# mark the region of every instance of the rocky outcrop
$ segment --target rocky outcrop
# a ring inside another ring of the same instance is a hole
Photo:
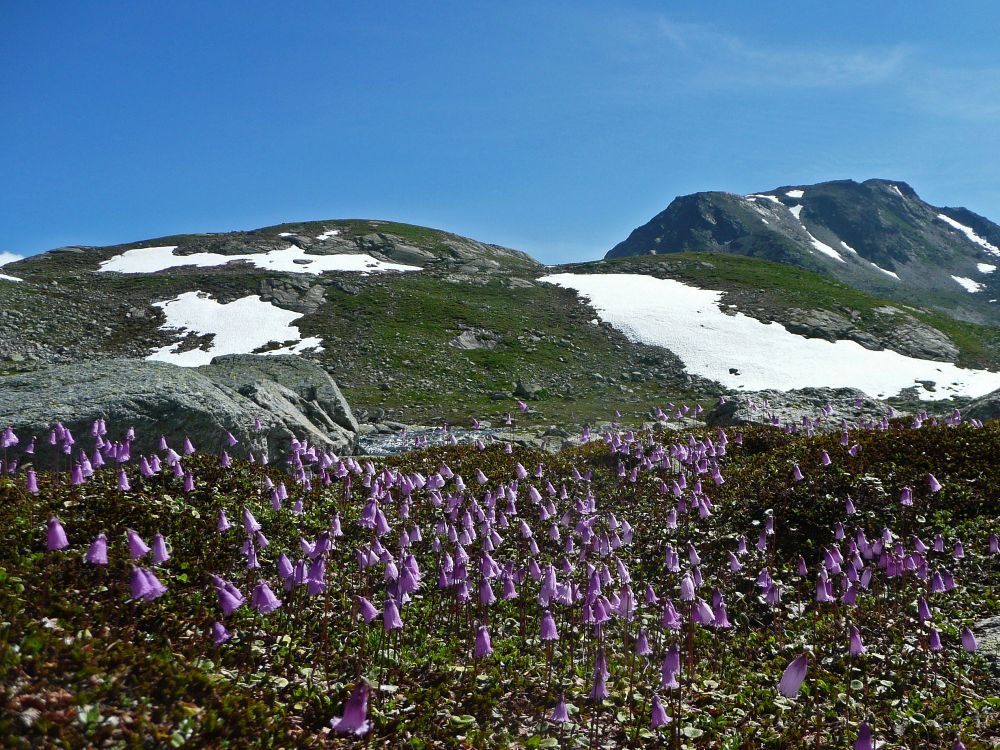
[[[86,435],[95,419],[105,418],[111,439],[122,439],[131,426],[135,431],[134,452],[147,453],[156,449],[161,434],[174,446],[188,436],[199,450],[213,452],[223,449],[227,431],[240,441],[240,450],[268,451],[273,457],[285,451],[292,437],[340,454],[353,452],[359,427],[336,383],[318,365],[294,356],[230,355],[214,359],[210,365],[188,369],[165,363],[117,359],[62,366],[0,378],[0,425],[10,425],[25,442],[33,436],[46,437],[51,426],[60,421],[79,437]],[[254,429],[254,418],[259,418],[264,428],[259,432]],[[39,451],[45,450],[45,440],[39,439]]]
[[[494,332],[483,329],[474,329],[470,328],[463,331],[449,342],[452,347],[462,350],[479,350],[483,349],[490,350],[495,349],[499,342],[499,336]]]
[[[366,253],[379,260],[428,267],[440,266],[456,269],[463,274],[494,274],[504,270],[504,263],[526,268],[537,268],[538,262],[523,252],[442,232],[436,232],[420,241],[406,239],[388,231],[376,231],[382,222],[370,222],[370,231],[356,235],[346,231],[319,239],[304,238],[299,234],[288,234],[282,239],[293,241],[313,254]]]
[[[942,361],[953,361],[959,356],[959,349],[945,334],[894,307],[884,306],[875,310],[877,321],[871,330],[861,330],[855,319],[859,316],[856,312],[853,316],[823,309],[805,310],[791,307],[783,313],[785,327],[791,332],[811,338],[821,338],[829,341],[852,340],[871,350],[888,349],[912,357]]]
[[[705,416],[705,422],[712,426],[730,426],[749,423],[782,425],[791,424],[802,424],[804,418],[818,429],[838,429],[842,420],[855,423],[871,420],[878,420],[890,413],[889,407],[881,401],[871,398],[858,389],[808,388],[788,391],[769,390],[723,396]],[[826,416],[822,414],[823,407],[832,407],[832,413]],[[820,423],[815,421],[822,416]]]
[[[968,418],[973,418],[984,422],[1000,418],[1000,390],[997,390],[970,402],[962,411],[963,415]]]
[[[262,300],[272,303],[279,307],[307,314],[316,312],[323,303],[325,295],[325,285],[311,277],[284,275],[286,276],[263,279],[259,284],[258,290]]]

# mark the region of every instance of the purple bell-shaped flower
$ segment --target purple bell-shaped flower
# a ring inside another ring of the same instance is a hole
[[[355,688],[354,692],[345,705],[342,716],[331,720],[330,725],[334,731],[343,734],[352,734],[356,736],[361,736],[367,733],[371,726],[367,716],[367,704],[370,689],[368,683],[362,680]]]

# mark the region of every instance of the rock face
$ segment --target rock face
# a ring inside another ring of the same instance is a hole
[[[880,419],[889,413],[889,407],[882,402],[871,398],[858,389],[807,388],[785,392],[769,390],[728,395],[719,401],[705,416],[705,421],[708,425],[721,427],[753,423],[769,423],[778,425],[801,424],[807,418],[816,429],[838,429],[842,419],[852,422]],[[834,411],[819,424],[814,422],[821,414],[821,410],[829,404]]]
[[[156,450],[161,433],[175,447],[188,436],[200,452],[221,451],[227,430],[240,441],[236,452],[267,450],[272,457],[284,452],[292,436],[341,455],[353,452],[359,427],[337,385],[321,367],[294,356],[233,355],[215,358],[209,366],[185,368],[155,361],[114,359],[63,366],[0,378],[0,424],[12,426],[23,442],[38,435],[40,452],[50,426],[61,420],[78,438],[87,435],[95,418],[105,418],[111,440],[121,440],[129,426],[136,429],[132,452],[147,453]],[[259,416],[264,428],[260,433],[254,430],[254,419]]]

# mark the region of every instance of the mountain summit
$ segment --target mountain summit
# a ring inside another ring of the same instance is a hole
[[[904,182],[871,178],[860,183],[847,179],[808,185],[787,185],[764,192],[742,195],[713,191],[681,196],[608,252],[607,258],[692,251],[737,254],[789,264],[832,277],[855,288],[889,298],[936,308],[960,319],[991,324],[1000,323],[996,307],[1000,292],[1000,280],[993,274],[1000,262],[1000,226],[965,208],[935,207],[925,202]]]

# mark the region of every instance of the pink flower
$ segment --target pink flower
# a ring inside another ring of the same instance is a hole
[[[473,655],[475,659],[481,659],[492,654],[493,650],[491,640],[487,626],[481,625],[478,630]]]
[[[795,698],[800,690],[806,676],[808,665],[808,655],[804,653],[797,657],[787,666],[779,683],[778,690],[782,695],[788,698]]]
[[[95,539],[89,548],[84,560],[89,564],[100,565],[108,565],[107,548],[107,539],[105,533],[100,533]]]
[[[57,517],[53,516],[48,520],[47,535],[47,550],[52,551],[62,549],[69,545],[68,539],[62,526]]]
[[[651,728],[654,730],[671,722],[671,719],[666,714],[658,695],[654,694],[651,710]]]
[[[370,689],[368,684],[362,680],[355,688],[354,692],[345,705],[343,715],[339,718],[332,719],[330,725],[335,732],[360,736],[364,735],[369,731],[371,726],[367,716],[367,703]]]
[[[563,694],[560,694],[560,698],[558,703],[554,709],[550,719],[553,723],[566,723],[570,721],[566,702]]]

